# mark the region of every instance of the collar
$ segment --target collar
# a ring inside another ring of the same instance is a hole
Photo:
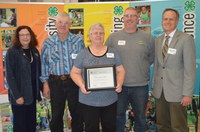
[[[69,32],[68,37],[68,39],[67,37],[65,41],[71,41],[72,39],[72,33]],[[57,33],[55,36],[57,42],[61,42],[60,38],[59,37]]]
[[[167,35],[170,36],[170,38],[173,38],[174,35],[177,29],[173,30],[170,34]],[[165,38],[167,36],[166,32],[165,34]]]

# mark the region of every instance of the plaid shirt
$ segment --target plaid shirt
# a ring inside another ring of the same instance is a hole
[[[84,48],[84,43],[82,38],[77,35],[75,35],[71,33],[69,33],[69,35],[67,39],[63,42],[62,43],[57,34],[45,40],[44,44],[43,44],[41,57],[42,73],[40,78],[42,82],[44,82],[49,79],[49,75],[51,74],[56,75],[63,75],[70,74],[74,61],[79,51]]]

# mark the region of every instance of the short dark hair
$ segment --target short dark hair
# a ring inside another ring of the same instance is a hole
[[[13,37],[12,43],[13,47],[17,48],[21,48],[22,46],[22,45],[19,40],[19,32],[23,29],[27,29],[29,31],[31,39],[30,41],[29,48],[35,48],[38,44],[38,40],[37,42],[36,35],[35,34],[29,26],[24,25],[17,27],[17,29],[15,31],[15,33]]]
[[[165,12],[170,11],[176,12],[175,13],[177,17],[177,20],[179,20],[179,12],[176,10],[171,8],[167,8],[163,11],[162,16],[163,16]]]
[[[136,8],[132,7],[129,7],[125,9],[124,12],[126,12],[128,10],[135,10],[137,12]]]

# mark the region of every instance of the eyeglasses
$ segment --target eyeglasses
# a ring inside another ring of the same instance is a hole
[[[98,35],[101,35],[99,36],[106,34],[103,32],[94,32],[90,34],[97,36]]]
[[[60,25],[64,24],[62,25],[67,25],[69,22],[64,21],[66,22],[62,21],[58,21],[56,22]]]
[[[136,18],[137,16],[138,15],[129,14],[125,14],[124,17],[129,18],[129,17],[132,18]]]
[[[161,20],[166,21],[176,21],[176,19],[174,18],[164,18]]]
[[[19,34],[20,37],[30,37],[30,34]]]

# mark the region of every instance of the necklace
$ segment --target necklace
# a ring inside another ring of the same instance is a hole
[[[31,58],[30,56],[31,60],[30,58],[30,63],[34,62],[33,61],[33,56],[31,51],[30,49],[30,54]]]
[[[23,55],[30,60],[30,64],[31,63],[33,62],[33,57],[32,53],[30,49],[23,49]]]

